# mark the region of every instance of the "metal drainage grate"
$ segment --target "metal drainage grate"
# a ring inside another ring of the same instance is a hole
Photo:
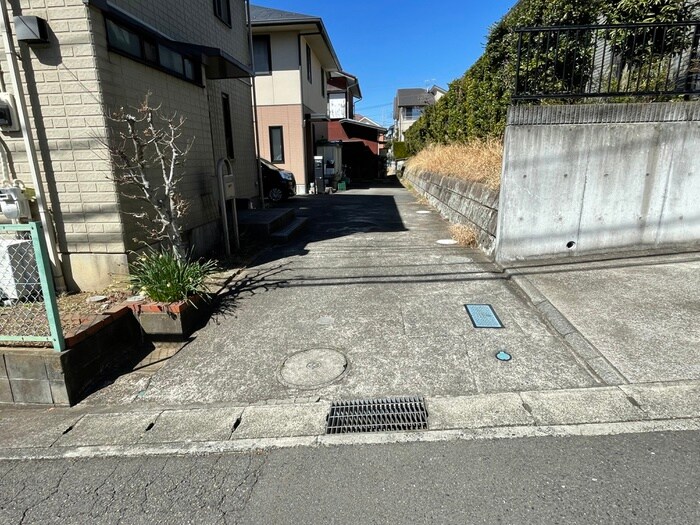
[[[477,328],[503,328],[503,325],[491,305],[485,304],[467,304],[465,307],[474,327]]]
[[[326,434],[398,431],[411,431],[427,429],[427,421],[428,415],[423,396],[416,397],[404,397],[341,401],[332,403],[327,419]]]

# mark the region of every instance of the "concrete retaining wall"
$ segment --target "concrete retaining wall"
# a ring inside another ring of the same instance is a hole
[[[454,224],[464,224],[474,227],[478,233],[478,244],[489,256],[493,251],[495,244],[499,197],[498,192],[490,189],[482,184],[455,178],[427,173],[417,173],[407,170],[405,177],[419,193],[425,197],[445,218]]]
[[[513,107],[509,113],[505,141],[496,259],[501,262],[628,250],[697,247],[700,241],[700,117],[700,102],[678,102],[674,103]]]

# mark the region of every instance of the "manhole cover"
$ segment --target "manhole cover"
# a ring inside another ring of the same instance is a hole
[[[386,398],[332,402],[327,419],[326,434],[422,430],[427,429],[427,420],[428,416],[423,396]]]
[[[485,304],[467,304],[465,307],[474,327],[477,328],[503,328],[503,325],[491,305]]]
[[[330,349],[313,349],[301,351],[292,355],[285,360],[280,371],[280,379],[282,383],[288,386],[300,388],[314,388],[326,385],[336,380],[344,374],[348,365],[346,357],[340,352]]]

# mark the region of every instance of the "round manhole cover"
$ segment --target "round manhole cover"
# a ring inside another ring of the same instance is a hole
[[[300,388],[313,388],[326,385],[341,377],[346,371],[348,363],[346,358],[341,352],[330,349],[312,349],[298,352],[288,357],[282,365],[280,372],[280,380],[284,385]]]

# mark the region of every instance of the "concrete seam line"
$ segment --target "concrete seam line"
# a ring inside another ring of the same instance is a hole
[[[0,461],[27,460],[107,458],[112,457],[134,457],[176,455],[180,456],[234,453],[247,453],[257,450],[269,450],[304,447],[312,448],[357,445],[375,445],[405,443],[422,443],[452,441],[467,441],[545,437],[599,436],[654,432],[691,431],[700,430],[700,418],[671,419],[624,422],[537,426],[489,427],[474,429],[464,429],[403,433],[350,434],[332,436],[321,435],[297,438],[269,438],[232,441],[192,442],[172,443],[157,445],[140,444],[136,445],[86,446],[63,449],[19,449],[0,451]]]

